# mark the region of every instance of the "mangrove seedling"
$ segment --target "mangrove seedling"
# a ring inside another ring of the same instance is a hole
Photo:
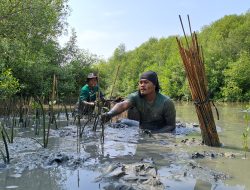
[[[35,110],[35,118],[34,116],[35,124],[35,129],[34,132],[35,130],[35,135],[39,135],[39,131],[40,119],[39,104],[38,102],[34,101],[33,101],[31,105],[33,110]]]
[[[8,146],[5,135],[2,129],[1,132],[1,133],[5,148],[6,156],[4,154],[2,150],[1,153],[3,157],[3,159],[5,163],[9,163],[10,162],[9,151]]]
[[[250,107],[249,106],[246,110],[246,111],[244,115],[244,119],[246,124],[244,128],[243,135],[242,133],[243,144],[244,156],[246,160],[246,155],[248,151],[248,134],[250,129],[248,128],[250,128],[249,125],[250,116],[249,115],[250,111]]]
[[[45,117],[45,113],[42,102],[40,98],[38,98],[38,102],[41,108],[42,115],[43,121],[43,147],[46,148],[48,143],[48,139],[47,141],[46,136],[47,138],[46,133],[46,128]]]

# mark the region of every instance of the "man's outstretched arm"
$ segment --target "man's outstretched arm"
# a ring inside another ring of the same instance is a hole
[[[104,123],[108,121],[113,117],[123,112],[128,109],[132,106],[131,102],[130,102],[126,100],[123,100],[125,101],[116,104],[110,111],[103,114],[102,113],[101,119],[103,123],[104,121]]]

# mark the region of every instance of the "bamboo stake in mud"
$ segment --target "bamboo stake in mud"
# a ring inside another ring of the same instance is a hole
[[[51,116],[51,118],[50,122],[55,124],[55,128],[57,129],[58,128],[57,125],[56,118],[54,112],[54,104],[56,104],[56,100],[55,96],[56,98],[57,88],[57,81],[55,73],[53,76],[52,90],[51,101],[50,109],[51,108],[50,112]],[[49,127],[48,130],[49,132]]]
[[[77,153],[80,153],[80,141],[81,135],[80,132],[81,134],[81,129],[79,125],[77,125]]]
[[[46,128],[45,117],[45,113],[42,102],[41,101],[39,97],[38,100],[38,101],[41,108],[43,121],[43,147],[46,148],[47,147],[47,143],[48,141],[46,139]]]
[[[95,118],[93,127],[93,131],[96,131],[98,123],[100,119],[101,111],[102,107],[101,109],[102,105],[101,104],[101,99],[100,94],[101,96],[100,88],[99,83],[100,85],[100,81],[99,72],[97,73],[98,83],[98,90],[96,94],[96,103],[95,107],[96,109],[94,110]]]
[[[2,129],[2,131],[7,139],[10,144],[11,142],[11,140],[3,124]]]
[[[35,135],[39,135],[39,131],[38,126],[39,128],[40,120],[39,111],[37,107],[35,109]]]
[[[102,130],[101,135],[101,143],[104,143],[104,132],[105,126],[104,128],[104,124],[101,120],[101,126]]]
[[[69,123],[69,116],[66,104],[64,102],[63,104],[65,113],[67,121],[67,126]]]
[[[13,143],[14,137],[14,133],[15,119],[15,112],[13,115],[11,128],[11,132],[10,143]]]
[[[207,79],[205,74],[204,59],[203,53],[199,45],[196,33],[192,33],[189,17],[188,18],[189,22],[189,26],[191,34],[191,39],[192,41],[190,45],[189,45],[183,26],[182,21],[180,16],[180,19],[184,34],[187,44],[188,48],[184,48],[184,47],[180,40],[177,37],[177,42],[179,49],[188,80],[191,92],[192,98],[194,102],[196,111],[200,125],[203,142],[207,145],[212,146],[221,146],[219,139],[216,128],[211,107],[207,83]]]
[[[101,120],[100,118],[103,110],[103,105],[100,104],[101,99],[100,94],[100,90],[98,87],[98,120]],[[100,124],[102,129],[101,136],[101,142],[104,143],[104,122],[103,124],[102,120]],[[119,71],[120,65],[119,65],[117,69],[116,77],[114,82],[113,86],[114,87],[116,79],[117,79],[117,76]],[[98,74],[98,80],[99,78],[99,72]],[[112,95],[112,91],[111,94],[110,99]],[[113,92],[113,87],[112,89]]]
[[[30,122],[29,114],[30,108],[30,101],[31,103],[30,98],[26,97],[25,99],[24,97],[24,109],[23,107],[24,111],[24,115],[25,113],[24,118],[24,127],[27,128],[25,127],[29,126]]]
[[[22,128],[24,126],[23,121],[24,123],[23,118],[23,113],[24,109],[23,111],[23,105],[24,103],[22,101],[22,95],[20,98],[19,111],[19,125],[22,124]]]
[[[77,119],[76,117],[77,121],[77,128],[79,137],[81,138],[83,134],[84,127],[84,125],[82,129],[81,124],[81,119],[80,115],[77,115]]]
[[[6,153],[6,160],[7,158],[6,163],[9,163],[10,161],[9,153],[8,146],[5,136],[4,131],[3,133],[3,129],[1,132],[4,144]]]
[[[121,64],[119,64],[117,68],[115,77],[112,87],[110,97],[110,99],[112,99],[113,93],[113,91],[115,87],[116,82],[118,75]]]

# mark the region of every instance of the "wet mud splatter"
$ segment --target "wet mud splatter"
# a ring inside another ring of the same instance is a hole
[[[82,138],[77,137],[77,125],[71,125],[57,129],[52,129],[50,133],[49,147],[45,149],[41,146],[43,138],[39,137],[35,139],[28,137],[27,133],[21,132],[15,138],[13,144],[9,144],[10,156],[10,164],[5,164],[0,160],[0,176],[7,175],[13,179],[22,178],[27,173],[35,171],[38,169],[43,172],[61,169],[64,171],[80,172],[93,173],[91,183],[89,187],[94,184],[98,185],[98,189],[167,189],[179,186],[183,188],[193,180],[194,185],[197,185],[197,180],[204,182],[209,186],[219,185],[223,189],[223,181],[232,178],[229,174],[214,170],[200,164],[197,160],[206,159],[216,159],[220,158],[229,159],[236,159],[240,156],[235,153],[209,151],[187,151],[185,147],[193,147],[193,149],[202,149],[204,146],[199,138],[190,136],[190,134],[199,134],[199,129],[195,124],[177,123],[176,134],[149,134],[139,130],[135,125],[124,121],[105,126],[105,142],[101,144],[101,129],[98,128],[97,132],[93,132],[91,126],[85,128]],[[6,189],[12,187],[4,184],[3,177],[0,181],[0,187]],[[59,190],[62,181],[58,180],[58,188]],[[13,181],[13,188],[15,184]]]

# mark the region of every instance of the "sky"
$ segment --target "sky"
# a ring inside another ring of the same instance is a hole
[[[183,35],[182,29],[179,19],[179,15],[181,15],[186,31],[189,31],[188,28],[187,14],[190,18],[193,31],[200,31],[203,27],[211,24],[226,15],[237,14],[237,15],[244,14],[250,9],[250,0],[69,0],[69,4],[71,11],[70,15],[67,20],[69,25],[68,30],[68,35],[64,35],[58,39],[62,46],[69,39],[71,29],[74,28],[77,35],[77,44],[79,48],[84,49],[105,59],[107,59],[112,56],[115,49],[121,44],[125,44],[126,51],[135,49],[152,37],[159,38],[166,38],[172,35]]]

